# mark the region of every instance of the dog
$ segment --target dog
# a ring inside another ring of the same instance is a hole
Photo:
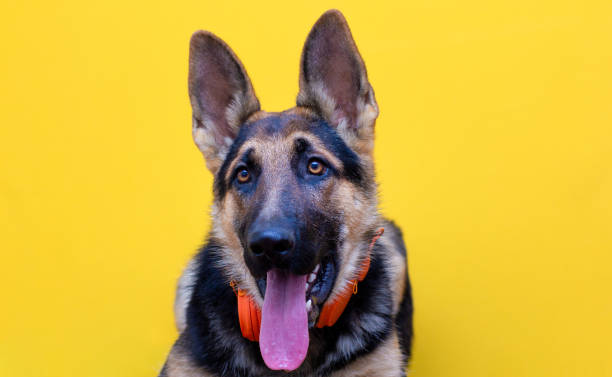
[[[214,177],[211,232],[206,243],[185,269],[178,285],[175,312],[179,335],[161,371],[161,377],[258,376],[404,376],[411,349],[413,303],[401,230],[379,214],[373,160],[374,126],[379,111],[366,69],[344,16],[332,9],[321,16],[308,35],[301,57],[297,106],[279,113],[263,112],[244,67],[227,44],[210,32],[198,31],[191,37],[188,85],[193,114],[193,138]]]

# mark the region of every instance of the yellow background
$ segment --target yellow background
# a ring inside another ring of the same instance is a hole
[[[176,336],[171,312],[175,282],[183,266],[203,239],[210,223],[211,177],[190,137],[190,110],[186,90],[188,40],[194,29],[211,29],[231,45],[246,65],[265,110],[281,110],[295,104],[299,54],[310,27],[324,10],[335,6],[345,13],[367,65],[381,110],[377,131],[376,156],[382,211],[402,225],[409,251],[416,309],[412,377],[612,376],[612,102],[612,1],[488,1],[414,0],[399,2],[290,2],[110,1],[3,1],[0,10],[0,253],[0,377],[105,376],[155,376]]]

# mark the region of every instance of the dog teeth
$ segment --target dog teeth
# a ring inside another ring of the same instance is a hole
[[[306,308],[307,312],[310,312],[312,308],[312,301],[310,298],[306,303]]]
[[[308,290],[312,285],[315,280],[316,280],[317,274],[320,268],[320,264],[318,264],[309,275],[307,279],[306,285],[306,289],[308,292]]]
[[[308,282],[309,284],[313,282],[316,278],[316,274],[315,273],[311,273],[308,278]]]

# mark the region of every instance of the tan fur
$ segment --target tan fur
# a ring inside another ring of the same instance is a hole
[[[369,246],[370,240],[364,239],[363,236],[368,230],[374,230],[380,226],[381,221],[378,216],[376,194],[367,196],[356,190],[354,186],[348,182],[345,181],[337,183],[337,187],[332,199],[339,203],[338,208],[344,209],[344,221],[343,232],[341,236],[343,243],[342,248],[338,251],[343,261],[339,269],[337,279],[328,299],[332,300],[340,294],[348,283],[356,278],[360,271],[361,265]]]
[[[197,268],[198,266],[195,257],[188,264],[184,270],[178,282],[174,307],[175,319],[175,324],[179,333],[181,333],[186,327],[186,310],[193,291],[193,283],[196,278]]]
[[[236,282],[239,288],[250,293],[261,306],[264,300],[259,293],[255,279],[250,274],[243,257],[243,249],[240,242],[233,229],[233,221],[237,211],[234,211],[235,203],[236,202],[228,195],[220,205],[221,209],[214,203],[212,212],[214,221],[212,231],[213,238],[224,240],[224,248],[221,252],[223,253],[220,264],[218,267],[225,271],[225,274],[228,278],[228,285],[232,280]]]
[[[256,153],[267,156],[266,160],[281,158],[288,153],[289,153],[296,139],[302,138],[308,141],[313,147],[320,154],[336,167],[341,166],[341,162],[333,154],[326,150],[322,143],[312,134],[300,131],[296,131],[283,137],[276,136],[268,139],[263,138],[255,138],[244,143],[237,152],[238,157],[246,151],[250,149],[254,149]],[[238,160],[233,160],[229,166],[225,179],[229,180],[235,169]],[[282,149],[279,150],[279,144]]]
[[[334,155],[328,151],[326,149],[322,143],[313,135],[309,133],[301,131],[297,131],[290,134],[291,143],[296,140],[300,138],[304,139],[310,143],[314,150],[321,154],[325,158],[333,165],[337,167],[342,165],[339,159]]]
[[[206,119],[206,117],[202,116],[203,119],[199,120],[193,117],[192,135],[194,142],[205,158],[207,168],[212,172],[216,172],[220,167],[229,147],[225,142],[219,146],[210,134],[210,129],[212,127],[212,121]]]
[[[391,284],[391,288],[393,292],[393,312],[397,312],[402,299],[405,287],[406,281],[405,277],[406,275],[407,264],[405,260],[397,249],[397,245],[392,240],[393,238],[391,234],[388,234],[387,237],[382,237],[376,242],[381,242],[384,246],[385,250],[388,250],[387,257],[388,264],[391,268],[390,269],[392,279]],[[388,233],[395,232],[394,228],[388,225]]]
[[[385,342],[380,345],[372,352],[358,359],[341,370],[330,375],[330,377],[396,377],[402,374],[401,365],[402,356],[399,347],[397,333],[394,331]]]
[[[159,377],[213,377],[215,376],[202,368],[195,365],[191,359],[188,349],[185,346],[181,338],[179,339],[172,348],[166,362],[165,369]]]

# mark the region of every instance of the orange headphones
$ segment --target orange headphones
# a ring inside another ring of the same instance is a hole
[[[342,290],[333,301],[328,301],[323,307],[316,325],[317,328],[322,328],[326,326],[333,326],[341,315],[346,307],[352,295],[357,293],[358,282],[363,281],[368,272],[370,265],[370,255],[375,242],[381,237],[384,232],[384,228],[379,228],[369,245],[367,255],[363,262],[358,278],[347,283]],[[252,341],[259,341],[259,337],[261,324],[261,309],[254,300],[246,291],[237,288],[236,282],[232,280],[230,284],[237,297],[239,322],[242,334],[244,337]]]

